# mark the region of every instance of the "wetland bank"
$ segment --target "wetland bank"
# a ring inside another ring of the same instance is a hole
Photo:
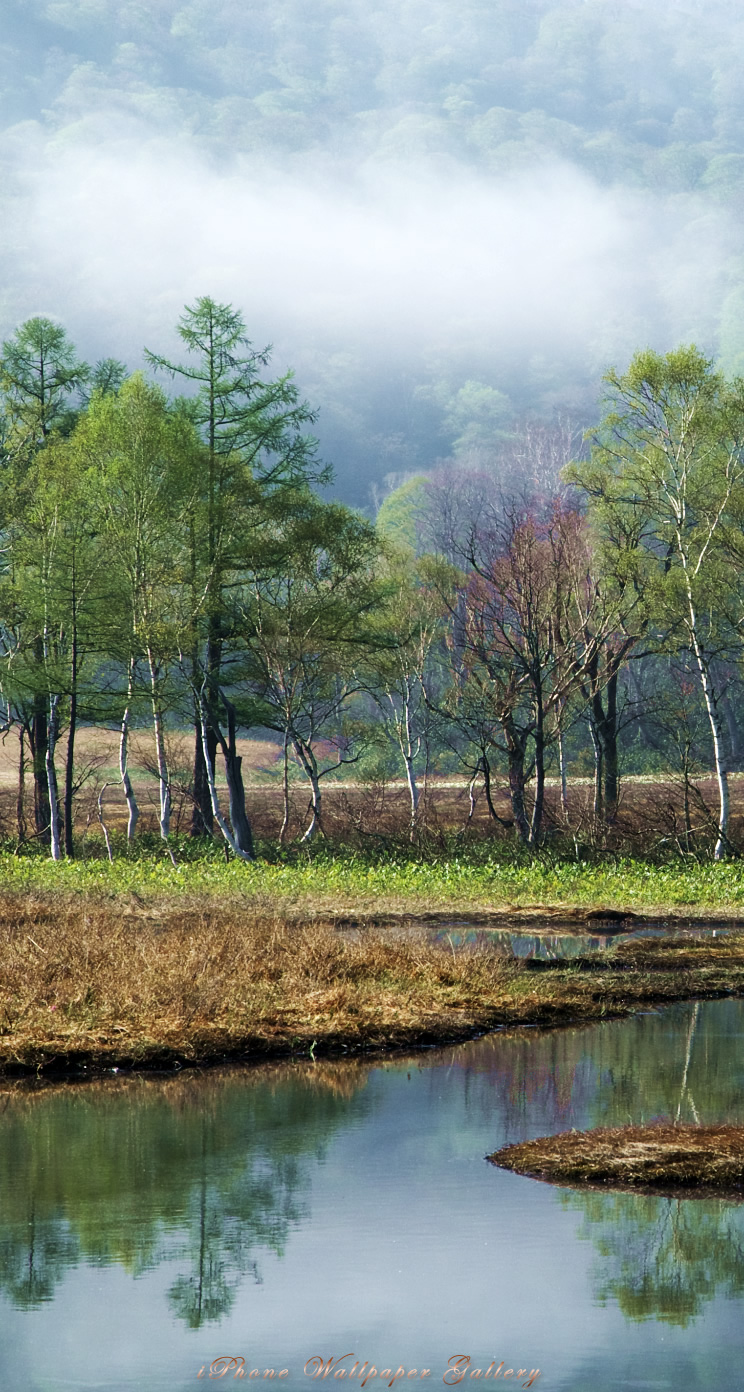
[[[700,866],[598,865],[486,855],[436,860],[318,856],[303,861],[246,865],[213,860],[173,866],[155,858],[61,862],[4,857],[0,917],[0,1066],[5,1073],[165,1067],[284,1056],[406,1048],[450,1042],[503,1027],[555,1025],[625,1014],[658,1002],[744,993],[744,939],[741,921],[744,880],[739,862]],[[560,930],[574,954],[557,961],[516,955],[525,931],[540,941]],[[605,929],[599,950],[580,935]],[[643,937],[662,921],[664,933]]]

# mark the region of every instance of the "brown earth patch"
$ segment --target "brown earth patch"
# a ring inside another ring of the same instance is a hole
[[[698,1193],[723,1192],[744,1200],[744,1126],[653,1123],[648,1125],[598,1129],[582,1132],[572,1131],[504,1147],[487,1157],[495,1166],[557,1184],[617,1187],[659,1192],[684,1190]]]

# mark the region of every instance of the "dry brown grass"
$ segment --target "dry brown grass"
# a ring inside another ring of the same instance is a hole
[[[564,1133],[504,1147],[487,1158],[497,1166],[554,1183],[597,1185],[645,1190],[684,1189],[728,1192],[740,1190],[744,1179],[744,1126],[654,1123],[647,1125]]]
[[[350,932],[323,920],[294,921],[254,911],[212,905],[148,906],[131,899],[113,904],[58,895],[7,895],[0,900],[0,1074],[128,1067],[153,1067],[288,1055],[407,1047],[458,1040],[497,1026],[552,1025],[625,1014],[650,1002],[744,993],[744,934],[697,941],[656,940],[626,944],[609,953],[577,961],[521,964],[488,947],[475,951],[430,944],[418,929],[407,934],[364,927]]]
[[[491,953],[454,954],[420,940],[402,941],[367,932],[350,937],[324,922],[298,923],[206,908],[144,911],[20,897],[0,904],[0,1071],[122,1065],[155,1066],[181,1061],[216,1061],[224,1058],[361,1047],[392,1047],[464,1037],[494,1018],[505,1005],[514,965]]]

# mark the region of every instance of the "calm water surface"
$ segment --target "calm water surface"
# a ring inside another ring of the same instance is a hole
[[[533,958],[543,960],[566,960],[580,957],[600,951],[614,944],[640,939],[666,938],[673,932],[676,938],[705,939],[726,936],[732,930],[725,927],[700,927],[690,928],[662,926],[656,927],[645,926],[623,931],[616,930],[589,932],[566,931],[554,932],[547,931],[533,932],[475,926],[456,920],[448,924],[435,924],[428,929],[427,938],[445,947],[449,944],[453,950],[460,948],[503,948],[504,952],[519,958]]]
[[[483,1157],[502,1143],[558,1130],[671,1116],[744,1120],[744,1002],[681,1006],[583,1030],[491,1036],[464,1046],[386,1063],[308,1063],[158,1080],[131,1079],[30,1093],[19,1089],[0,1093],[0,1388],[8,1392],[55,1392],[59,1389],[183,1389],[211,1385],[247,1387],[251,1369],[289,1370],[281,1385],[294,1389],[321,1386],[303,1372],[308,1359],[352,1356],[392,1373],[365,1386],[383,1387],[397,1370],[432,1370],[423,1385],[440,1386],[451,1357],[470,1355],[468,1373],[504,1362],[511,1387],[523,1385],[537,1368],[536,1388],[583,1390],[744,1388],[744,1207],[720,1201],[672,1200],[557,1189],[494,1169]],[[245,1358],[246,1379],[209,1380],[210,1365],[219,1357]],[[505,1386],[467,1376],[459,1386]]]

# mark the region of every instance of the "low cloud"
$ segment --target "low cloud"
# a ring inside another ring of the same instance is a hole
[[[59,150],[24,173],[19,215],[27,230],[16,256],[14,308],[20,316],[43,309],[66,320],[79,339],[93,339],[101,351],[137,353],[143,341],[161,343],[184,303],[205,292],[242,306],[255,339],[281,341],[283,351],[304,353],[309,346],[397,358],[464,347],[591,359],[624,356],[642,341],[665,345],[690,332],[708,342],[716,330],[711,308],[719,302],[727,247],[726,227],[719,217],[705,215],[693,198],[671,203],[625,190],[602,188],[571,166],[542,166],[512,178],[495,179],[458,168],[367,167],[346,178],[312,167],[303,173],[251,168],[245,161],[216,170],[186,148],[156,147]]]

